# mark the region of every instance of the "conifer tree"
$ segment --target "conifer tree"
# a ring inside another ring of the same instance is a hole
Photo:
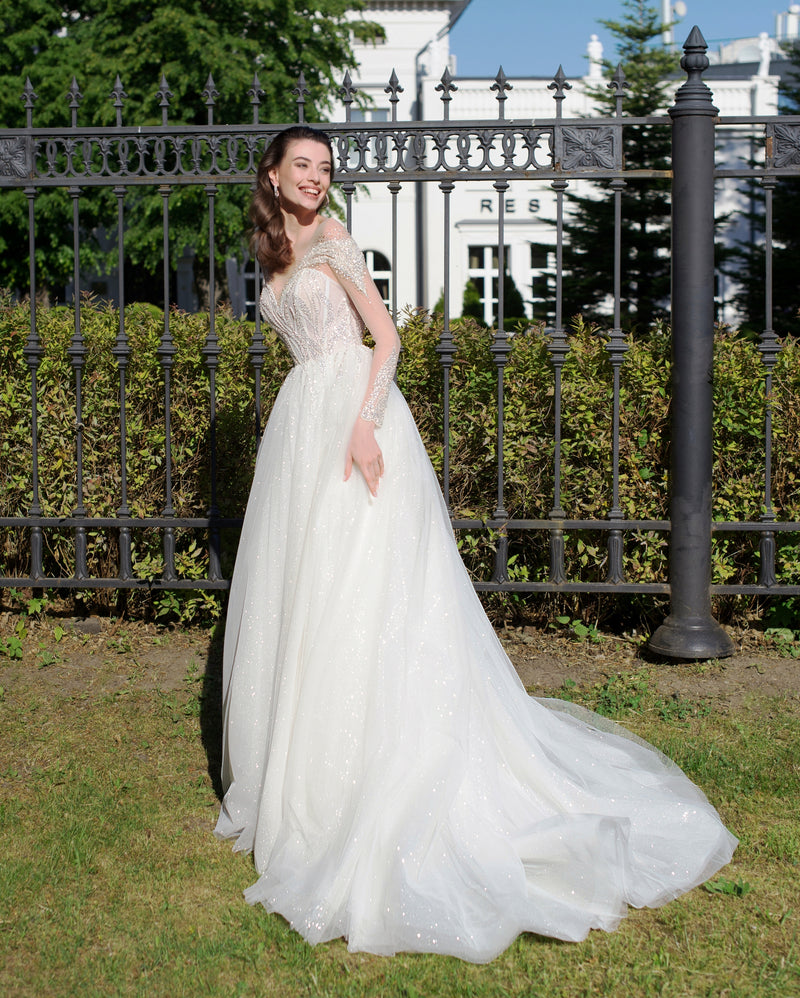
[[[645,329],[667,310],[670,281],[670,215],[669,180],[628,180],[622,194],[622,273],[621,310],[623,327]],[[569,213],[564,226],[564,317],[577,315],[607,323],[612,311],[613,274],[614,197],[606,184],[585,196],[568,195]],[[669,76],[679,69],[679,56],[659,46],[663,26],[658,9],[642,0],[623,0],[624,17],[621,21],[605,20],[600,21],[617,38],[617,56],[627,84],[622,112],[627,116],[644,117],[664,112],[669,102]],[[625,129],[624,152],[626,168],[668,170],[671,141],[668,127],[638,126]],[[614,92],[603,86],[592,92],[603,114],[612,114],[616,108]],[[610,73],[615,65],[607,60],[605,66]]]
[[[472,278],[468,278],[464,291],[462,305],[462,317],[472,317],[482,324],[485,324],[483,302],[481,301],[479,288]]]

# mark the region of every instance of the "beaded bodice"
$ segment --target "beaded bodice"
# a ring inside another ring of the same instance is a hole
[[[266,283],[261,293],[261,314],[285,343],[297,364],[331,353],[344,345],[361,344],[364,324],[343,287],[321,267],[328,266],[334,273],[342,275],[361,289],[364,284],[365,261],[352,239],[322,238],[314,242],[306,253],[293,267],[279,295],[274,292],[272,283]]]

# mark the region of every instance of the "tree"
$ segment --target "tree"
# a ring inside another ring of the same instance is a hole
[[[462,317],[472,317],[482,324],[484,324],[484,310],[483,303],[480,296],[480,291],[476,283],[472,278],[468,278],[464,291],[462,305]]]
[[[74,76],[81,90],[78,124],[113,125],[117,117],[111,94],[118,74],[126,94],[122,114],[123,124],[154,124],[162,122],[157,92],[163,72],[170,90],[169,122],[177,125],[205,122],[208,111],[202,94],[210,73],[216,89],[214,121],[234,124],[253,120],[249,95],[256,70],[264,92],[260,112],[261,121],[286,122],[297,119],[293,89],[302,70],[309,90],[305,118],[318,121],[338,82],[337,73],[354,62],[350,39],[371,40],[383,35],[379,25],[349,16],[363,8],[363,0],[175,0],[89,0],[55,4],[42,0],[0,0],[0,14],[4,43],[0,50],[0,113],[5,127],[25,126],[25,110],[21,97],[27,76],[38,94],[33,113],[34,126],[56,127],[70,124],[68,92]],[[37,194],[37,279],[54,287],[65,284],[72,274],[71,200],[62,190]],[[158,273],[161,265],[160,229],[161,197],[151,189],[137,189],[126,196],[126,255],[149,273]],[[26,198],[21,191],[5,191],[0,199],[0,286],[27,286]],[[197,249],[197,266],[207,266],[206,200],[202,188],[187,187],[170,196],[170,235],[174,264],[187,244]],[[80,200],[82,269],[98,268],[106,257],[98,235],[102,225],[116,227],[114,199],[111,190],[86,190]],[[241,239],[249,191],[221,185],[216,200],[216,241],[220,264],[229,247]]]
[[[798,261],[800,257],[800,180],[783,176],[773,189],[772,327],[779,336],[790,334],[800,338],[800,285],[798,281]],[[765,235],[764,192],[760,185],[752,184],[751,189],[752,209],[749,218],[754,238],[740,245],[732,255],[733,265],[726,270],[742,287],[732,300],[743,315],[742,328],[758,335],[764,330],[766,322]],[[800,115],[800,44],[796,43],[786,52],[792,67],[791,78],[781,81],[779,108],[781,114]]]
[[[524,300],[510,272],[506,271],[503,278],[504,308],[504,324],[506,328],[522,321],[526,321],[526,316]],[[493,318],[497,323],[498,317],[497,308]]]
[[[621,312],[623,326],[645,329],[664,312],[670,285],[670,216],[669,181],[665,180],[628,180],[623,191]],[[614,256],[613,251],[614,199],[607,187],[589,196],[568,196],[570,210],[564,224],[563,287],[564,315],[582,314],[586,318],[605,319],[609,311],[608,301],[613,291]],[[627,85],[623,108],[628,116],[645,117],[661,111],[667,103],[668,77],[679,68],[679,58],[658,45],[663,28],[658,10],[642,0],[623,0],[625,15],[622,21],[601,20],[618,41],[617,52]],[[623,151],[627,169],[669,170],[671,141],[668,129],[648,126],[625,129]],[[591,92],[601,109],[610,114],[615,110],[615,94],[606,87]],[[612,63],[607,61],[606,70],[612,70]]]

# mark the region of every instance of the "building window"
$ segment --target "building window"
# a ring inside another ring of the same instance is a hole
[[[482,321],[487,325],[492,326],[496,320],[498,303],[499,281],[499,261],[498,246],[473,246],[468,247],[468,279],[477,290],[482,314]],[[507,271],[510,265],[509,248],[505,246],[505,267]]]
[[[386,256],[378,251],[367,249],[364,253],[367,268],[374,281],[384,303],[391,308],[391,288],[392,272],[390,262]]]

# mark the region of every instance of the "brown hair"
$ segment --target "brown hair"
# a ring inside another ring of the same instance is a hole
[[[263,271],[270,274],[283,272],[291,265],[293,258],[291,243],[286,235],[283,217],[278,200],[275,196],[269,176],[269,171],[277,167],[282,161],[290,143],[297,140],[310,139],[326,146],[331,156],[331,181],[333,177],[333,152],[330,139],[324,131],[304,125],[296,125],[283,130],[273,139],[260,160],[256,176],[256,186],[250,209],[250,218],[254,227],[252,240],[256,256]]]

